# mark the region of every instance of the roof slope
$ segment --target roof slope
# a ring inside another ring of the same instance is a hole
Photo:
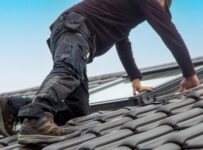
[[[132,150],[136,149],[141,150],[146,150],[150,149],[159,150],[186,150],[199,149],[203,148],[203,85],[192,90],[184,96],[181,94],[173,94],[173,96],[168,97],[160,96],[158,100],[147,104],[142,104],[143,106],[135,106],[127,107],[112,111],[100,111],[86,116],[73,119],[67,122],[66,127],[77,126],[81,129],[81,133],[79,136],[63,141],[40,147],[33,146],[27,147],[17,144],[15,136],[4,138],[0,140],[0,147],[4,150],[8,150],[12,149],[19,150],[39,149],[48,150],[56,150],[60,149],[69,150]],[[201,81],[203,82],[203,72],[200,76]],[[166,88],[168,84],[166,84],[163,88]]]
[[[94,113],[86,116],[73,119],[67,122],[66,127],[78,126],[81,130],[81,134],[79,136],[63,141],[49,145],[31,146],[25,146],[17,144],[17,137],[16,135],[8,137],[0,137],[0,149],[5,150],[85,150],[147,150],[151,149],[158,150],[184,150],[203,149],[203,85],[186,92],[177,94],[176,92],[178,88],[181,77],[174,79],[174,80],[161,85],[153,92],[149,93],[142,93],[138,96],[105,102],[92,105],[91,108]],[[203,82],[203,68],[199,68],[197,72],[202,84]],[[91,80],[95,82],[102,79],[108,79],[101,76]],[[117,110],[108,110],[117,108]]]

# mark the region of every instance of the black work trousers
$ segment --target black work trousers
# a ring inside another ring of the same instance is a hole
[[[79,28],[75,30],[70,29],[65,27],[63,23],[64,19],[61,20],[63,21],[55,24],[55,30],[52,31],[50,42],[51,47],[50,47],[53,58],[54,63],[53,68],[41,85],[37,93],[33,99],[31,104],[26,105],[21,108],[18,115],[20,119],[31,117],[38,118],[42,116],[45,111],[51,112],[54,116],[63,122],[67,121],[69,119],[80,116],[88,114],[89,110],[89,104],[88,81],[86,71],[87,57],[87,53],[90,49],[89,43],[87,39],[83,34],[79,32]],[[81,25],[85,25],[82,22]],[[77,24],[78,27],[78,21]]]

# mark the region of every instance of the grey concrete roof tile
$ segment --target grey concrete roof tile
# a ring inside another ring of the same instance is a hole
[[[158,120],[147,124],[142,126],[137,127],[136,129],[137,133],[139,133],[147,131],[157,127],[159,124],[164,118],[159,120]]]
[[[160,112],[164,112],[170,115],[172,115],[172,110],[178,109],[179,108],[184,107],[188,105],[193,104],[197,101],[196,100],[192,98],[186,98],[188,99],[184,99],[181,101],[176,103],[172,103],[165,105],[160,106],[157,111]]]
[[[133,119],[129,117],[122,117],[122,118],[108,122],[104,123],[100,125],[96,126],[93,128],[87,131],[87,133],[93,133],[98,135],[102,134],[100,135],[103,135],[102,132],[107,130],[113,128],[119,127],[127,122],[131,121]]]
[[[43,148],[40,146],[33,145],[31,146],[20,146],[14,149],[11,150],[41,150]]]
[[[90,121],[88,122],[77,124],[77,128],[78,127],[83,131],[87,130],[94,127],[98,125],[101,125],[103,123],[99,121]]]
[[[179,131],[181,132],[177,132],[173,134],[167,138],[163,139],[163,143],[166,144],[164,143],[169,143],[171,142],[176,143],[182,146],[182,147],[187,146],[185,142],[190,139],[193,138],[198,137],[198,136],[203,134],[203,123],[201,123],[197,125],[186,129],[184,130]],[[192,143],[191,144],[192,146]]]
[[[113,127],[106,130],[99,132],[102,134],[100,135],[105,135],[113,133],[118,132],[119,129],[120,131],[120,126],[116,126],[118,127]]]
[[[150,140],[144,142],[137,145],[137,148],[143,150],[147,150],[151,149],[156,148],[163,145],[162,142],[162,140],[166,138],[171,134],[174,132],[169,132],[171,133],[166,134]]]
[[[125,116],[128,116],[133,118],[136,119],[138,115],[153,111],[154,109],[155,111],[158,107],[158,105],[147,105],[149,106],[144,106],[140,108],[137,108],[125,114]]]
[[[167,119],[162,120],[159,125],[169,125],[173,127],[174,128],[180,129],[182,127],[177,125],[182,125],[177,123],[179,123],[187,120],[200,115],[203,115],[203,109],[199,108],[195,108],[190,110],[189,110],[185,112],[180,113],[166,118]]]
[[[193,104],[192,108],[203,108],[203,100],[202,100],[198,102]]]
[[[194,104],[189,104],[191,105],[186,105],[186,106],[175,109],[170,112],[175,115],[176,114],[183,113],[181,112],[186,112],[188,110],[192,109],[193,105]]]
[[[157,110],[153,110],[151,111],[150,111],[143,113],[137,115],[137,118],[141,118],[155,113],[157,112]]]
[[[152,149],[163,145],[169,143],[176,143],[182,147],[188,148],[190,146],[188,145],[187,145],[186,141],[190,140],[190,139],[198,137],[198,136],[203,134],[203,123],[201,123],[197,125],[183,130],[179,131],[172,132],[164,136],[160,137],[156,139],[154,139],[150,142],[140,145],[139,144],[139,149]],[[193,143],[189,143],[191,144],[191,148]]]
[[[203,139],[203,135],[200,135],[194,138],[192,138],[190,139],[185,142],[187,146],[185,147],[190,147],[192,149],[202,149],[203,147],[203,141],[202,143]]]
[[[174,143],[168,143],[166,144],[161,146],[154,149],[152,150],[181,150],[181,147],[178,145]]]
[[[76,146],[77,146],[82,143],[89,140],[93,139],[97,137],[95,134],[89,133],[84,135],[83,135],[79,137],[68,140],[63,141],[56,143],[50,145],[44,148],[43,150],[55,150],[69,148]]]
[[[111,150],[119,147],[121,143],[125,141],[125,137],[124,139],[121,139],[117,141],[107,144],[104,145],[99,147],[96,147],[95,150],[109,150],[107,149]]]
[[[203,86],[200,87],[194,91],[190,92],[192,93],[187,96],[188,98],[192,98],[198,100],[202,99],[199,97],[203,96]]]
[[[163,135],[174,131],[174,130],[171,126],[165,125],[161,125],[163,126],[159,126],[155,128],[142,133],[136,134],[130,137],[126,138],[124,142],[120,144],[122,145],[120,146],[127,146],[132,148],[136,148],[139,143],[142,143],[150,140],[154,138],[159,137]]]
[[[121,129],[129,129],[135,132],[138,127],[142,127],[143,126],[157,121],[168,117],[167,116],[165,113],[159,112],[160,113],[155,113],[151,115],[144,117],[136,119],[132,121],[128,122],[121,127]]]
[[[183,129],[188,128],[203,122],[203,115],[201,114],[199,115],[198,115],[187,120],[183,121],[179,123],[178,122],[176,126],[180,129],[180,128]]]
[[[121,146],[123,147],[119,147],[112,150],[133,150],[130,148],[125,146]]]
[[[122,116],[129,112],[129,109],[128,108],[124,108],[122,109],[116,110],[108,113],[102,114],[96,117],[95,120],[97,120],[105,122],[110,119],[113,118]]]
[[[132,131],[127,129],[122,129],[124,130],[119,130],[118,132],[106,135],[100,137],[87,142],[82,144],[78,149],[81,150],[92,150],[96,148],[97,147],[107,144],[111,143],[116,141],[130,136],[134,134],[133,133]]]
[[[0,140],[0,144],[6,146],[10,145],[8,144],[11,143],[17,140],[17,136],[15,135],[13,136],[7,137]]]
[[[67,124],[75,125],[79,123],[90,121],[95,119],[96,117],[101,115],[103,113],[97,112],[86,116],[75,118],[68,121]]]

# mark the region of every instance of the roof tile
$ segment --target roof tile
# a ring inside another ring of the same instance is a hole
[[[152,150],[181,150],[181,147],[180,146],[173,143],[168,143],[166,144]]]

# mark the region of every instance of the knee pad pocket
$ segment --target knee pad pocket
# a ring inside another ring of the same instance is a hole
[[[74,43],[65,39],[62,40],[64,41],[60,43],[55,50],[54,59],[54,63],[56,63],[61,62],[67,64],[65,65],[70,65],[79,75],[83,76],[83,72],[86,66],[86,60],[84,56],[83,52],[81,48],[78,44],[79,43]]]

